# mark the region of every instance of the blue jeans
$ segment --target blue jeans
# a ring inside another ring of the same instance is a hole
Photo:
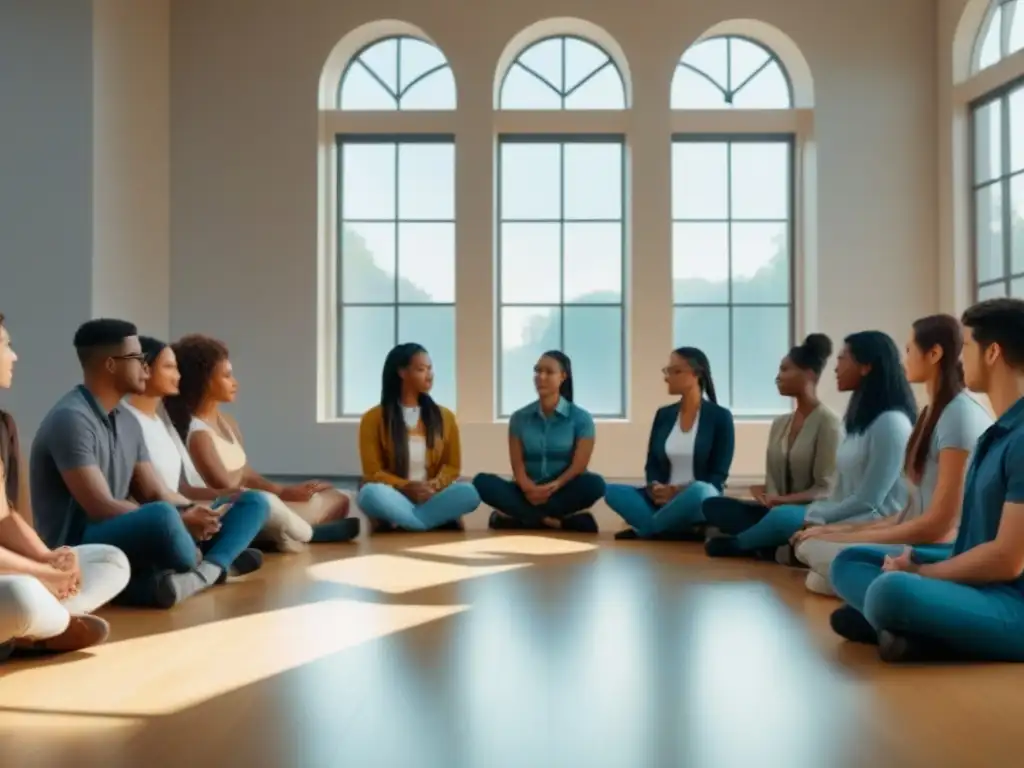
[[[854,546],[841,552],[833,562],[830,575],[835,592],[850,606],[860,612],[877,631],[884,630],[908,637],[921,639],[937,645],[956,655],[979,660],[1006,661],[1024,661],[1024,595],[1016,587],[1006,584],[970,585],[930,578],[906,572],[882,572],[884,556],[894,553],[890,547]],[[942,561],[951,554],[950,546],[914,547],[914,561],[921,563]]]
[[[765,548],[781,546],[787,544],[792,536],[802,528],[808,507],[800,505],[782,505],[769,510],[762,519],[735,536],[736,545],[745,552]]]
[[[471,483],[455,483],[438,492],[424,503],[417,505],[395,488],[381,483],[369,483],[359,491],[357,502],[359,506],[368,517],[382,520],[404,529],[412,531],[428,531],[454,521],[475,510],[480,503],[480,497]]]
[[[702,505],[705,500],[719,495],[719,491],[711,484],[698,481],[689,485],[664,506],[657,507],[644,488],[626,485],[614,484],[607,487],[605,495],[606,504],[643,538],[648,538],[659,534],[687,532],[705,521],[702,512]]]
[[[167,502],[152,502],[141,506],[137,509],[104,521],[87,523],[82,540],[85,544],[109,544],[122,550],[128,558],[132,573],[128,586],[117,601],[133,605],[151,605],[155,603],[154,590],[158,575],[165,571],[185,572],[197,566],[196,543],[183,522],[180,511]],[[268,502],[259,492],[246,491],[221,518],[221,529],[213,538],[200,544],[204,559],[218,566],[225,572],[242,551],[246,549],[266,523],[269,513]]]

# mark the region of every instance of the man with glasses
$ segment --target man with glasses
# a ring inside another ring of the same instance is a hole
[[[218,511],[192,503],[164,486],[153,468],[138,421],[120,404],[124,396],[144,393],[148,373],[135,325],[122,320],[98,319],[84,323],[75,334],[74,343],[83,371],[83,383],[64,396],[44,418],[33,441],[30,457],[30,486],[36,525],[41,537],[52,548],[85,544],[109,544],[122,550],[128,558],[133,574],[118,602],[167,608],[225,579],[232,563],[263,527],[269,512],[266,501],[255,494]]]

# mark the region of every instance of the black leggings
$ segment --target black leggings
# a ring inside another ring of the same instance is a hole
[[[523,492],[515,482],[493,474],[480,473],[474,478],[473,483],[483,503],[530,527],[542,527],[544,518],[562,519],[589,508],[605,495],[605,482],[602,476],[585,471],[554,493],[547,502],[536,506],[527,500]]]

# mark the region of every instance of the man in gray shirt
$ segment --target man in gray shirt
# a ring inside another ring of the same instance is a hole
[[[265,500],[249,497],[235,515],[224,507],[217,511],[195,504],[165,486],[151,465],[140,424],[119,405],[124,396],[144,392],[148,374],[135,326],[122,320],[100,319],[82,324],[73,341],[83,369],[84,382],[62,398],[44,418],[33,441],[30,457],[30,483],[36,524],[41,537],[51,547],[89,543],[111,544],[125,552],[132,567],[132,578],[119,601],[130,604],[168,607],[224,579],[234,559],[260,531],[269,513]],[[207,547],[205,556],[195,542]]]

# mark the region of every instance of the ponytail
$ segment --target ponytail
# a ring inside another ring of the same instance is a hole
[[[550,350],[542,354],[542,357],[549,357],[557,362],[565,375],[565,379],[561,384],[559,390],[560,396],[570,402],[572,402],[574,393],[571,359],[561,351],[555,350]]]
[[[673,350],[673,354],[685,360],[692,370],[697,379],[703,394],[711,402],[717,404],[717,398],[709,360],[703,351],[695,347],[681,347]]]

